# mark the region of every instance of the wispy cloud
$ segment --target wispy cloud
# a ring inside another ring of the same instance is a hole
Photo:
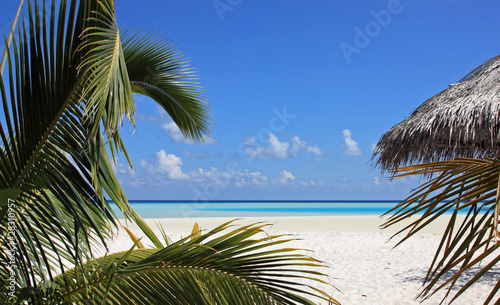
[[[163,112],[165,112],[161,107],[157,106],[156,109],[156,115],[145,114],[139,111],[137,111],[134,115],[135,120],[139,121],[143,121],[156,123],[161,124],[164,120],[168,118],[166,114]]]
[[[322,161],[324,156],[324,152],[322,150],[319,146],[308,146],[306,149],[306,151],[315,155],[315,159],[317,162],[321,162]]]
[[[284,170],[280,172],[280,177],[273,179],[273,182],[277,184],[285,185],[289,182],[295,180],[295,176],[292,173],[285,170]]]
[[[201,150],[192,152],[186,149],[183,149],[182,151],[187,157],[199,159],[205,158],[209,158],[210,156],[210,155],[207,151]]]
[[[155,123],[159,125],[161,130],[165,131],[167,135],[173,142],[181,144],[195,144],[214,145],[220,143],[211,136],[205,137],[204,142],[198,142],[186,139],[180,130],[177,126],[168,115],[163,108],[158,106],[156,109],[156,115],[148,115],[141,113],[135,114],[136,119],[140,121],[145,121]]]
[[[343,132],[344,145],[345,147],[344,154],[354,156],[358,156],[362,154],[362,152],[357,142],[352,139],[351,131],[348,129],[344,129]]]
[[[191,174],[192,181],[201,184],[212,184],[216,185],[221,188],[224,188],[228,186],[232,186],[241,187],[253,185],[254,186],[266,186],[270,184],[271,180],[265,175],[260,172],[252,172],[248,170],[236,171],[232,170],[228,171],[219,171],[216,167],[211,167],[208,169],[203,169],[199,168],[197,171],[193,171]]]
[[[178,127],[173,121],[168,121],[170,122],[165,122],[161,124],[161,129],[165,131],[171,140],[176,143],[185,144],[196,144],[213,145],[218,144],[218,141],[213,138],[214,137],[208,136],[210,137],[205,137],[204,142],[197,142],[190,140],[189,140],[183,135],[181,131]]]
[[[212,167],[205,169],[199,168],[190,172],[183,170],[183,162],[181,158],[172,154],[167,154],[164,150],[160,150],[149,160],[141,160],[141,168],[147,172],[147,174],[124,177],[125,172],[121,166],[115,169],[119,173],[123,174],[122,177],[132,181],[137,185],[145,184],[166,185],[177,182],[177,183],[186,181],[193,185],[198,185],[202,187],[207,185],[216,186],[222,189],[229,186],[236,187],[245,187],[249,186],[258,187],[271,187],[294,186],[310,187],[323,185],[323,181],[305,181],[298,179],[290,170],[283,170],[277,175],[273,177],[269,177],[259,171],[249,171],[248,169],[230,170],[219,170],[218,168]]]
[[[308,145],[306,141],[302,140],[297,136],[292,137],[291,142],[280,141],[278,137],[272,133],[268,133],[268,138],[267,145],[258,144],[255,136],[247,137],[244,140],[245,153],[250,157],[264,159],[268,158],[275,159],[286,159],[299,157],[300,152],[312,153],[316,158],[316,161],[322,161],[324,153],[320,147]]]

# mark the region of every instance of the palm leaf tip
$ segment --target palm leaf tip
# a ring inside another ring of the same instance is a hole
[[[136,236],[133,232],[126,227],[123,227],[131,239],[138,248],[139,249],[144,249],[145,247],[141,241],[141,239]]]

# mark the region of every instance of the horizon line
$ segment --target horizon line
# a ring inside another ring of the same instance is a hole
[[[403,200],[351,200],[353,199],[345,200],[282,200],[278,199],[272,200],[247,200],[243,199],[235,200],[163,200],[159,199],[151,200],[146,200],[141,199],[137,200],[128,200],[129,203],[142,203],[149,202],[158,203],[162,202],[163,203],[198,203],[202,202],[207,203],[237,203],[260,202],[333,202],[359,202],[363,203],[382,202],[400,202]],[[113,202],[111,199],[107,199],[108,202]]]

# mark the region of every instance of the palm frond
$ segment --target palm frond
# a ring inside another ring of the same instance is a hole
[[[323,300],[335,304],[339,304],[326,293],[308,283],[317,283],[329,286],[322,278],[322,273],[311,269],[325,267],[322,263],[310,257],[295,253],[297,249],[279,248],[281,244],[290,241],[282,236],[268,236],[262,233],[263,224],[248,225],[226,232],[231,223],[226,223],[207,233],[198,236],[185,238],[162,249],[152,249],[132,250],[103,257],[85,264],[85,275],[80,273],[80,269],[72,269],[54,279],[50,293],[56,294],[62,299],[72,302],[115,304],[246,304],[314,304],[312,300]]]
[[[115,216],[104,198],[105,193],[117,204],[127,218],[137,223],[158,248],[162,245],[142,218],[130,208],[123,192],[114,174],[100,129],[101,121],[114,158],[115,150],[126,151],[117,131],[124,115],[131,115],[133,111],[132,91],[111,0],[52,1],[50,8],[43,2],[35,0],[27,2],[27,18],[23,17],[17,28],[17,35],[11,47],[6,49],[8,76],[0,79],[0,96],[5,118],[0,123],[0,189],[16,189],[22,191],[16,201],[16,220],[19,224],[15,241],[19,246],[19,289],[36,286],[40,281],[45,282],[70,265],[87,260],[92,248],[92,233],[104,245],[110,225],[116,225]],[[1,232],[0,265],[5,266],[8,257],[5,241],[7,234],[5,218],[1,216]],[[202,118],[200,126],[191,127],[195,134],[206,127]],[[0,214],[5,215],[6,209],[0,207]],[[194,100],[190,93],[188,101]]]
[[[435,175],[432,179],[418,187],[410,196],[387,213],[392,215],[382,227],[388,227],[409,219],[411,217],[416,218],[398,233],[406,232],[406,235],[399,243],[404,241],[443,215],[450,214],[450,218],[426,278],[426,286],[420,296],[425,298],[431,296],[438,290],[448,287],[447,297],[458,281],[474,268],[478,270],[458,291],[453,297],[452,301],[459,297],[468,287],[494,268],[500,257],[498,253],[498,216],[496,212],[498,208],[497,196],[500,170],[500,160],[490,159],[484,160],[468,158],[458,158],[454,160],[428,163],[399,168],[396,173],[401,177],[413,175]],[[489,304],[500,288],[497,284],[492,290],[490,296],[484,303]],[[458,216],[461,214],[465,216],[461,222]],[[450,277],[446,278],[450,272],[454,274]]]
[[[104,125],[104,128],[113,134],[117,132],[119,126],[122,122],[124,114],[131,119],[135,108],[133,101],[131,85],[128,75],[119,31],[114,12],[112,1],[107,1],[98,1],[98,6],[89,19],[89,24],[82,33],[82,42],[80,49],[85,56],[79,67],[86,76],[85,86],[82,95],[85,99],[86,106],[85,114],[92,124],[90,138],[94,137],[99,132],[101,121]]]
[[[15,213],[18,274],[16,279],[19,291],[46,282],[56,274],[89,259],[92,253],[91,249],[105,243],[115,218],[103,195],[105,191],[126,213],[128,206],[114,174],[101,135],[92,138],[84,110],[85,100],[82,96],[85,73],[78,70],[84,55],[78,51],[80,41],[73,39],[88,27],[92,12],[100,9],[98,1],[68,1],[53,1],[50,10],[46,6],[46,2],[28,1],[27,16],[18,24],[18,34],[11,47],[6,49],[8,76],[0,79],[0,96],[5,118],[0,123],[0,189],[16,189],[22,192],[16,199]],[[4,270],[9,257],[6,242],[8,236],[6,220],[3,216],[0,225],[0,269]],[[2,270],[2,280],[8,275]],[[3,215],[7,209],[1,209]]]
[[[165,109],[172,119],[180,129],[185,137],[198,141],[203,141],[203,137],[211,132],[211,119],[207,102],[199,81],[193,69],[185,57],[170,43],[160,36],[149,32],[127,30],[122,34],[123,40],[124,55],[133,91],[150,97]]]

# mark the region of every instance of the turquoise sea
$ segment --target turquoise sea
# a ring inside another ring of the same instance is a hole
[[[135,201],[131,200],[130,203],[132,208],[136,211],[144,218],[179,218],[202,217],[238,217],[271,216],[310,216],[333,215],[381,215],[396,205],[399,201],[213,201],[203,202],[181,201]],[[121,214],[116,211],[118,216]]]

